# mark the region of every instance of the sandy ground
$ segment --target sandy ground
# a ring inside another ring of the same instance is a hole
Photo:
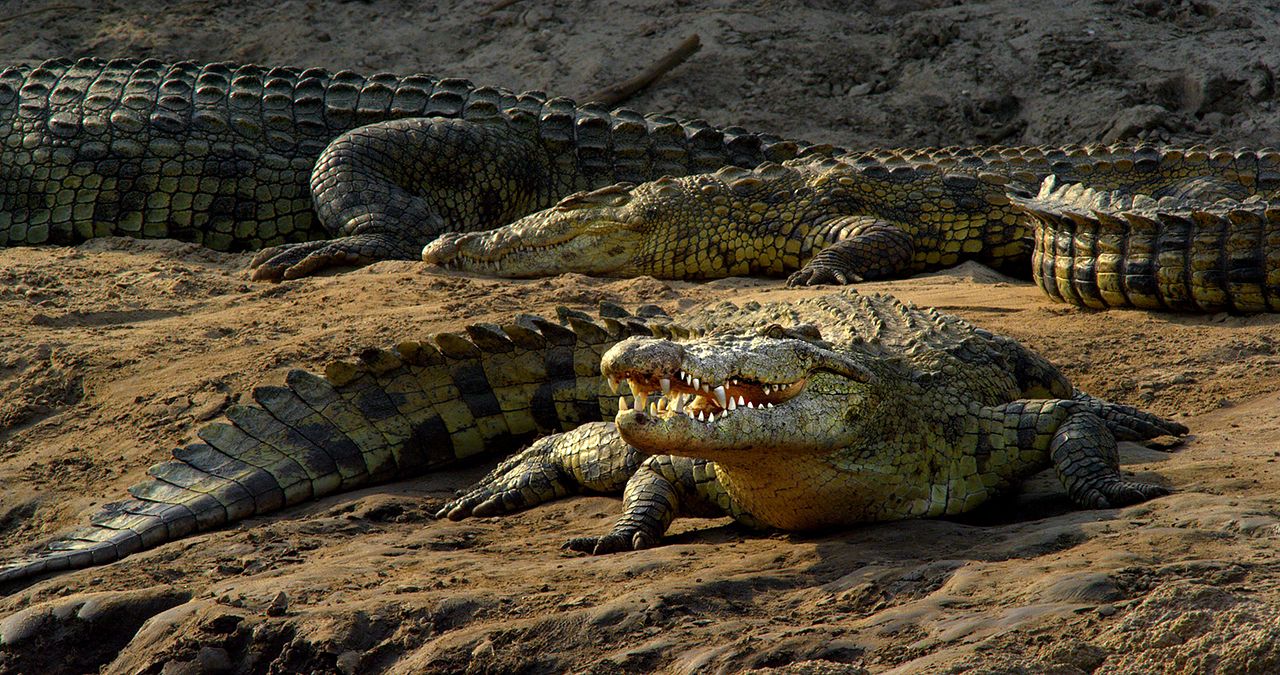
[[[1032,479],[1021,495],[962,519],[903,522],[814,535],[759,535],[723,521],[679,520],[667,546],[597,559],[560,552],[564,539],[606,530],[620,506],[613,498],[579,497],[502,519],[437,522],[428,514],[485,466],[347,494],[164,546],[115,564],[0,590],[0,631],[15,629],[12,617],[55,616],[20,643],[0,647],[0,672],[507,672],[734,671],[754,668],[793,672],[1280,673],[1280,316],[1173,316],[1130,311],[1091,312],[1048,303],[1032,285],[970,265],[953,272],[868,286],[1014,336],[1060,364],[1082,389],[1185,421],[1194,435],[1172,454],[1124,445],[1125,469],[1174,487],[1175,494],[1138,507],[1105,511],[1071,510],[1051,476]],[[188,0],[158,10],[148,3],[10,2],[0,12],[0,47],[7,62],[58,55],[131,55],[445,73],[516,88],[582,95],[624,78],[693,31],[703,36],[703,52],[629,104],[847,145],[1077,142],[1139,137],[1216,145],[1264,145],[1277,137],[1274,78],[1280,22],[1274,12],[1247,12],[1225,2],[1080,2],[1027,11],[1014,2],[708,3],[516,3],[493,13],[474,3],[256,1],[236,4]],[[247,282],[246,256],[214,253],[185,244],[111,239],[72,248],[0,250],[0,556],[9,557],[81,521],[255,384],[280,382],[287,367],[317,368],[358,350],[525,311],[655,302],[672,312],[705,302],[800,296],[774,282],[735,279],[705,284],[561,277],[520,283],[447,275],[407,262],[274,286]]]

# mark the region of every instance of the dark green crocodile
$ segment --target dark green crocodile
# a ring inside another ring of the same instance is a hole
[[[173,459],[150,468],[151,479],[130,489],[133,498],[107,506],[85,527],[0,567],[0,582],[114,561],[138,550],[335,492],[439,469],[471,457],[533,443],[439,512],[453,519],[512,511],[583,489],[624,494],[624,515],[610,534],[569,542],[573,549],[601,553],[654,545],[675,515],[730,515],[748,525],[792,530],[966,512],[1032,473],[1052,464],[1075,502],[1090,508],[1118,507],[1165,493],[1165,488],[1124,479],[1117,468],[1116,440],[1185,434],[1182,425],[1075,391],[1057,369],[1010,338],[992,334],[951,316],[848,290],[787,303],[719,304],[674,322],[653,305],[634,315],[607,304],[598,319],[564,309],[561,324],[523,315],[504,325],[485,324],[361,354],[358,362],[331,364],[324,377],[293,370],[283,386],[262,386],[252,392],[253,404],[231,406],[225,419],[197,430],[198,440],[173,451]],[[632,400],[615,398],[620,381],[627,381]]]
[[[383,259],[417,259],[423,245],[442,232],[493,228],[550,205],[569,193],[615,183],[711,171],[727,165],[750,166],[829,149],[731,128],[576,103],[537,92],[516,93],[455,79],[286,68],[87,59],[48,61],[33,67],[10,67],[0,74],[0,246],[73,242],[106,235],[178,238],[222,250],[263,250],[253,261],[256,279],[297,278],[334,265],[356,265]]]
[[[726,168],[715,173],[663,179],[636,186],[617,185],[568,197],[555,206],[493,231],[445,235],[424,248],[423,260],[451,268],[509,277],[545,276],[562,272],[701,280],[736,275],[787,276],[794,286],[901,277],[975,260],[1023,277],[1033,273],[1053,298],[1093,306],[1125,306],[1207,311],[1280,311],[1280,213],[1257,197],[1274,198],[1280,190],[1280,153],[1119,146],[1115,147],[965,148],[875,151],[747,169]],[[1050,192],[1036,193],[1047,180],[1052,185],[1080,185],[1112,196],[1091,202],[1064,201]],[[1102,279],[1084,282],[1093,271],[1094,239],[1112,246],[1097,265]],[[1136,197],[1151,196],[1146,212],[1121,209]],[[1209,199],[1256,199],[1245,206],[1212,206]],[[1098,228],[1084,222],[1104,223],[1106,235],[1068,244]],[[1068,276],[1081,291],[1059,290]]]

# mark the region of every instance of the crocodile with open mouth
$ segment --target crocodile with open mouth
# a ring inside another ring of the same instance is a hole
[[[525,315],[503,325],[485,324],[361,353],[359,361],[332,363],[323,377],[292,370],[283,385],[257,387],[252,403],[228,408],[225,419],[197,429],[198,440],[177,449],[122,501],[107,505],[83,527],[0,567],[0,582],[109,562],[185,535],[345,490],[446,467],[467,459],[532,443],[438,512],[452,519],[508,512],[582,490],[624,493],[624,514],[611,533],[569,542],[571,548],[602,554],[655,545],[674,516],[728,515],[751,526],[795,530],[966,512],[1034,472],[1053,465],[1074,502],[1089,508],[1113,508],[1161,495],[1165,488],[1121,476],[1116,441],[1185,434],[1184,425],[1077,392],[1054,366],[1010,338],[990,333],[953,316],[847,290],[788,302],[714,305],[675,321],[651,305],[633,314],[605,305],[599,318],[563,309],[561,324]],[[614,398],[623,379],[633,399]]]

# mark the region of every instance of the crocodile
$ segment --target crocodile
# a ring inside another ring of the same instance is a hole
[[[614,186],[568,196],[552,208],[491,231],[447,234],[424,247],[422,260],[449,268],[507,277],[533,277],[568,272],[613,276],[647,275],[675,279],[703,279],[742,275],[787,276],[791,285],[843,284],[934,271],[971,259],[1021,277],[1034,276],[1054,299],[1087,305],[1209,311],[1280,311],[1280,215],[1258,199],[1274,199],[1280,190],[1280,153],[1170,148],[1150,146],[1083,146],[1069,147],[879,150],[761,165],[752,170],[729,166],[713,173]],[[1100,217],[1111,233],[1112,266],[1127,258],[1128,293],[1058,292],[1050,280],[1085,274],[1092,250],[1078,252],[1074,268],[1064,260],[1054,269],[1043,264],[1077,232],[1066,225]],[[1082,203],[1078,194],[1063,200],[1061,191],[1072,185],[1111,196]],[[1118,210],[1137,196],[1159,207],[1147,213]],[[1251,207],[1209,207],[1218,198],[1255,201]],[[1210,272],[1160,281],[1180,270],[1207,266]],[[1159,232],[1133,224],[1140,221],[1167,223]]]
[[[561,308],[559,322],[521,314],[505,324],[481,324],[359,354],[359,359],[332,363],[321,376],[294,369],[281,384],[254,388],[251,403],[235,404],[149,472],[150,479],[129,489],[132,497],[106,506],[83,527],[0,566],[0,582],[12,582],[53,571],[103,564],[186,535],[344,490],[447,467],[471,458],[526,446],[439,510],[438,516],[454,519],[510,512],[582,490],[623,494],[624,514],[607,534],[570,540],[567,547],[596,554],[654,546],[675,516],[730,516],[751,527],[795,530],[965,512],[1017,484],[1025,475],[1053,465],[1074,502],[1089,508],[1114,508],[1164,494],[1167,488],[1122,477],[1118,468],[1117,441],[1186,434],[1186,426],[1078,392],[1054,366],[1012,339],[977,328],[955,317],[848,289],[791,302],[714,305],[675,321],[654,305],[632,313],[606,303],[597,317]],[[614,398],[623,381],[631,399]]]
[[[0,246],[69,243],[110,235],[181,239],[221,250],[261,250],[251,263],[254,278],[280,280],[386,259],[416,259],[423,245],[442,232],[493,228],[549,206],[566,194],[614,183],[710,171],[728,165],[749,167],[831,149],[744,130],[584,104],[534,91],[516,93],[459,79],[249,65],[82,58],[0,70]]]

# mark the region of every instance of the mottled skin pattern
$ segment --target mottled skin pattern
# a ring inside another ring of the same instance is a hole
[[[675,322],[651,305],[631,316],[616,306],[603,306],[600,319],[563,309],[559,324],[523,315],[504,325],[482,324],[361,354],[358,361],[333,363],[322,377],[293,370],[283,386],[262,386],[251,392],[254,403],[229,407],[225,419],[198,429],[198,440],[173,451],[173,459],[150,468],[151,479],[129,489],[133,498],[107,505],[88,525],[33,551],[29,556],[0,564],[0,582],[109,562],[188,534],[359,486],[433,471],[484,453],[507,451],[535,441],[439,512],[450,519],[507,512],[583,490],[624,493],[624,514],[610,534],[568,542],[575,549],[600,553],[654,545],[676,515],[730,515],[752,526],[795,529],[964,512],[1048,464],[1056,467],[1072,498],[1087,507],[1113,507],[1160,495],[1165,489],[1121,478],[1114,441],[1186,433],[1182,425],[1080,394],[1051,364],[1014,342],[945,315],[847,291],[783,304],[716,305]],[[628,380],[632,401],[614,397],[620,379]]]
[[[1157,200],[1096,191],[1077,185],[1062,186],[1047,180],[1036,199],[1025,201],[1025,208],[1035,221],[1037,233],[1031,268],[1037,284],[1054,300],[1095,308],[1122,307],[1198,312],[1230,311],[1242,313],[1280,311],[1280,210],[1266,201],[1223,199],[1216,202],[1168,197]]]
[[[1274,197],[1280,187],[1280,153],[1119,146],[1054,148],[967,148],[873,151],[820,160],[794,160],[783,165],[768,164],[751,171],[730,167],[711,174],[664,179],[636,186],[618,185],[568,197],[552,208],[490,232],[445,235],[423,249],[423,259],[446,267],[511,277],[541,276],[565,271],[618,276],[651,275],[664,278],[701,279],[738,275],[790,276],[791,285],[838,284],[913,274],[974,260],[1025,276],[1030,268],[1033,237],[1041,251],[1053,247],[1057,209],[1091,207],[1033,199],[1043,182],[1082,186],[1121,197],[1139,195],[1162,198],[1173,219],[1192,224],[1185,239],[1197,241],[1198,255],[1257,259],[1248,272],[1254,291],[1223,289],[1208,277],[1192,277],[1183,285],[1184,293],[1215,297],[1238,292],[1250,296],[1236,302],[1208,300],[1196,306],[1136,290],[1127,297],[1111,293],[1104,305],[1258,311],[1269,305],[1252,301],[1264,276],[1276,274],[1280,248],[1272,226],[1252,227],[1229,242],[1216,240],[1217,224],[1197,215],[1177,216],[1193,203],[1222,198]],[[1128,275],[1154,277],[1156,269],[1135,259]],[[1128,250],[1139,256],[1147,235],[1135,227]],[[1050,293],[1057,298],[1092,306],[1100,304],[1077,293]],[[1110,223],[1127,218],[1092,205]],[[1118,239],[1129,242],[1130,230],[1114,230]],[[1145,218],[1170,220],[1152,212]]]
[[[223,250],[267,249],[253,261],[256,279],[295,278],[333,266],[418,257],[422,246],[442,232],[494,228],[551,205],[567,194],[623,181],[635,182],[793,158],[803,149],[828,150],[742,130],[586,105],[536,92],[515,93],[455,79],[254,66],[87,59],[8,68],[0,72],[0,246],[74,242],[107,235],[178,238]]]

